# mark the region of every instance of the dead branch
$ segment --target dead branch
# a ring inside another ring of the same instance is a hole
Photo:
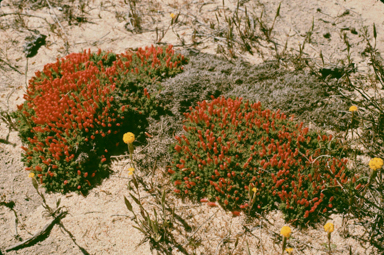
[[[19,74],[23,74],[14,67],[5,61],[0,58],[0,62],[5,64],[13,70],[19,73]]]
[[[0,17],[11,15],[20,15],[29,17],[33,17],[43,19],[47,24],[51,25],[52,24],[48,22],[46,18],[35,15],[28,14],[18,13],[2,13],[4,14],[0,14]]]
[[[188,244],[190,240],[199,230],[204,224],[208,222],[216,215],[219,210],[215,210],[217,211],[213,214],[204,222],[189,236],[187,240],[183,245],[184,246]]]
[[[44,240],[44,236],[49,235],[50,232],[55,224],[59,223],[61,219],[65,217],[66,216],[68,212],[64,211],[65,212],[62,212],[54,219],[49,223],[45,225],[43,229],[38,232],[33,236],[24,241],[10,247],[6,248],[6,252],[10,252],[9,251],[21,249],[32,245],[38,242],[43,238]]]

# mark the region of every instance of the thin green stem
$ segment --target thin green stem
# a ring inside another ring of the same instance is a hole
[[[26,59],[25,74],[25,82],[26,90],[28,90],[28,83],[27,79],[28,65],[28,56]]]
[[[331,255],[332,254],[331,247],[331,233],[328,233],[328,247],[329,249],[328,254]]]
[[[282,254],[281,252],[282,255],[283,255],[286,247],[287,242],[287,238],[285,237],[283,237]]]

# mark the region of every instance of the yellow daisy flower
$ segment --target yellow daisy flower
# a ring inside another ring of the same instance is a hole
[[[255,193],[257,192],[257,188],[255,187],[251,190]]]
[[[373,170],[374,170],[374,171],[379,169],[382,168],[383,164],[383,160],[380,158],[375,158],[371,159],[369,163],[369,167]]]
[[[131,174],[132,176],[135,170],[134,168],[129,168],[128,171],[129,171],[128,175],[130,176]]]
[[[135,139],[135,137],[133,133],[129,132],[128,132],[124,134],[123,139],[124,143],[129,144],[129,143],[133,143],[133,142]]]
[[[286,250],[285,250],[288,254],[292,254],[293,250],[293,248],[286,248]]]
[[[29,173],[28,177],[31,178],[32,178],[36,175],[33,173]]]
[[[334,231],[334,227],[333,223],[329,222],[325,224],[324,227],[325,232],[327,232],[329,234],[333,232]]]
[[[350,107],[349,110],[350,112],[354,112],[358,110],[357,106],[354,105]]]
[[[174,19],[176,15],[173,13],[171,13],[170,16],[173,20]]]
[[[281,228],[281,232],[280,232],[283,237],[288,238],[290,237],[291,233],[291,228],[288,226],[284,226]]]

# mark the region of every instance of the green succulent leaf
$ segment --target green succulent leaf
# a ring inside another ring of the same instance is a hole
[[[129,210],[132,212],[133,212],[132,206],[130,202],[129,202],[125,196],[124,197],[124,201],[127,208]]]

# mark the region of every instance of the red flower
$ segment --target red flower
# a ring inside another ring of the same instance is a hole
[[[232,211],[233,216],[236,217],[240,215],[242,213],[239,211]]]
[[[179,154],[181,150],[181,148],[178,144],[177,146],[176,144],[175,149]]]

